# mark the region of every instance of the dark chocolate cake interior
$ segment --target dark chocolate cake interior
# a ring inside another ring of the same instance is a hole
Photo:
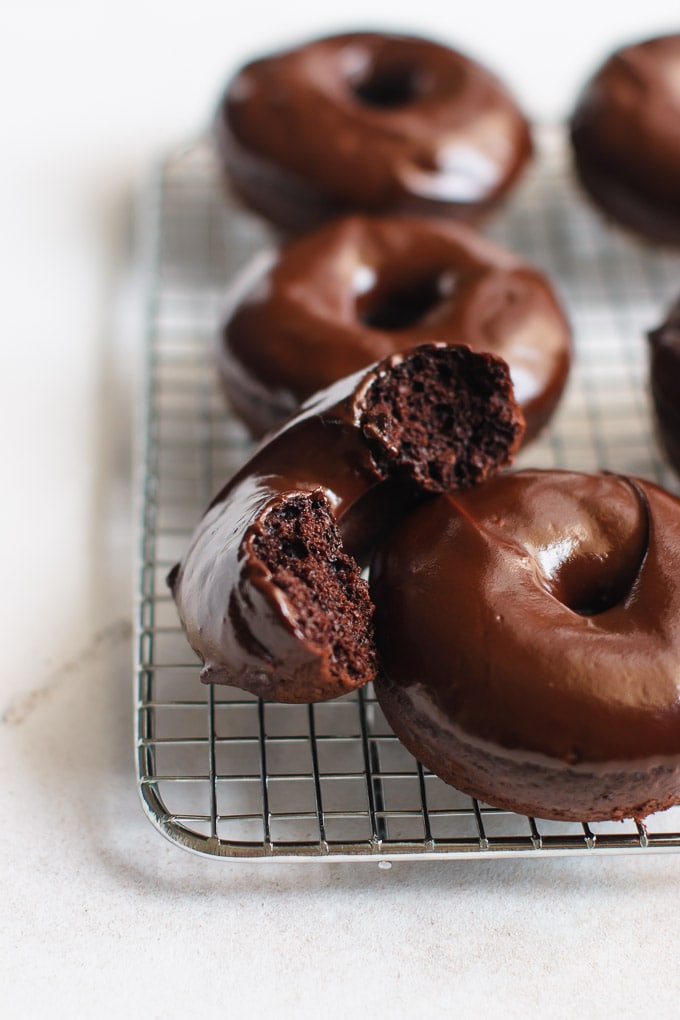
[[[507,367],[502,361],[472,353],[466,347],[445,347],[425,350],[394,366],[374,383],[366,397],[362,426],[377,463],[386,474],[406,476],[422,490],[436,492],[468,487],[483,480],[508,462],[523,430],[522,418],[514,402]]]
[[[296,623],[310,645],[329,650],[328,670],[332,676],[361,685],[376,674],[376,657],[373,639],[373,609],[367,586],[354,559],[345,552],[326,497],[318,490],[310,493],[299,492],[287,496],[267,513],[253,545],[254,552],[271,572],[273,582],[284,592],[296,615]]]

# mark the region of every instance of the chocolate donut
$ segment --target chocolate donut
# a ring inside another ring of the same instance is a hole
[[[383,669],[375,689],[386,717],[409,751],[447,782],[494,806],[539,817],[572,820],[639,818],[680,801],[680,501],[649,482],[607,474],[523,471],[498,477],[467,493],[440,495],[407,516],[372,561],[371,592],[376,608],[376,635]]]
[[[571,136],[577,172],[583,186],[597,205],[615,220],[654,241],[680,244],[680,33],[653,38],[618,50],[602,66],[584,88],[571,120]]]
[[[669,460],[676,470],[680,473],[680,299],[677,300],[663,324],[648,334],[650,346],[650,381],[658,434]]]
[[[214,119],[218,152],[226,175],[245,203],[285,230],[301,231],[340,213],[349,211],[437,213],[476,222],[509,191],[532,152],[529,124],[504,86],[487,70],[460,53],[424,39],[375,33],[352,33],[326,38],[249,63],[230,81]]]
[[[563,390],[570,365],[570,329],[547,279],[531,266],[462,225],[435,219],[351,217],[340,219],[286,245],[280,253],[260,263],[260,269],[235,291],[218,344],[218,368],[229,402],[257,436],[282,423],[310,394],[390,353],[428,341],[460,343],[499,355],[509,364],[516,397],[523,409],[529,440],[545,425]]]
[[[356,560],[392,517],[425,493],[474,483],[510,461],[522,434],[521,414],[513,400],[507,366],[499,359],[444,345],[426,345],[405,356],[393,355],[366,371],[341,381],[309,402],[300,414],[264,445],[218,495],[196,529],[186,556],[168,578],[189,642],[203,662],[202,681],[236,685],[262,696],[285,702],[312,702],[336,697],[375,678],[375,660],[371,603]]]

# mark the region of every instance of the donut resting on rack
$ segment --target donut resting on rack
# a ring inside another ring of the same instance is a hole
[[[547,277],[515,255],[459,224],[433,219],[350,216],[327,225],[285,246],[278,254],[258,258],[231,293],[230,307],[218,342],[219,375],[230,404],[256,436],[282,424],[311,394],[389,354],[429,341],[447,341],[450,336],[476,350],[494,353],[508,362],[516,398],[524,410],[527,442],[547,423],[563,391],[570,368],[571,331]]]
[[[528,122],[504,86],[485,68],[458,52],[425,39],[376,33],[351,33],[326,38],[254,61],[242,69],[228,86],[215,117],[215,135],[222,166],[232,186],[246,204],[286,231],[299,232],[348,211],[434,213],[474,222],[487,214],[508,192],[533,153]]]
[[[386,718],[407,748],[445,781],[491,805],[532,816],[568,820],[637,819],[680,802],[680,501],[649,482],[607,474],[586,475],[568,472],[521,471],[497,477],[468,492],[438,496],[407,516],[372,560],[371,591],[376,607],[376,636],[383,669],[374,686]]]
[[[187,553],[168,578],[189,643],[203,662],[202,681],[231,684],[282,702],[312,702],[337,697],[374,679],[377,666],[373,632],[373,607],[359,565],[379,533],[400,513],[427,494],[475,484],[510,462],[520,442],[523,424],[504,361],[457,346],[430,344],[403,355],[396,354],[316,395],[298,415],[261,447],[215,499],[196,529]]]

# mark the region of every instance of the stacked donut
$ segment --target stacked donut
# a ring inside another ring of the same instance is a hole
[[[548,423],[566,383],[572,350],[568,323],[548,280],[538,270],[473,231],[509,194],[531,155],[530,126],[497,78],[463,55],[422,39],[354,32],[253,62],[235,76],[218,107],[216,137],[224,175],[244,202],[291,238],[233,287],[218,343],[218,373],[230,403],[255,436],[269,435],[212,502],[169,580],[189,642],[202,660],[204,682],[235,684],[268,699],[303,703],[337,697],[372,681],[386,716],[405,746],[445,781],[494,805],[542,817],[570,819],[639,818],[677,802],[680,792],[680,502],[650,482],[608,474],[501,470]],[[572,123],[583,183],[597,193],[582,165],[595,151],[587,124],[594,103],[584,97]],[[673,199],[676,182],[658,160],[652,189]],[[652,339],[658,348],[677,325],[676,314]],[[607,160],[598,153],[598,180]]]

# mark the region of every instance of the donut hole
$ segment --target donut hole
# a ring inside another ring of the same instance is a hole
[[[425,90],[425,79],[421,68],[408,64],[385,66],[375,63],[367,67],[362,75],[351,83],[352,93],[359,102],[367,106],[385,109],[399,108],[408,105],[421,97]]]
[[[510,507],[503,515],[501,530],[520,544],[536,564],[536,582],[569,610],[583,617],[595,617],[625,603],[634,591],[649,547],[649,517],[646,501],[636,485],[623,478],[607,477],[604,497],[595,512],[585,501],[576,479],[570,492],[559,474],[554,484],[550,476],[538,473],[531,490],[519,491],[515,507]],[[555,506],[560,508],[559,518],[554,518]]]
[[[647,537],[646,530],[641,529],[641,533],[633,535],[626,542],[622,537],[621,548],[606,558],[594,556],[578,556],[564,562],[555,574],[549,587],[560,602],[573,612],[583,617],[594,617],[606,612],[625,602],[635,585],[647,547]]]
[[[415,326],[437,307],[451,289],[450,281],[442,275],[434,275],[421,278],[393,288],[377,288],[357,302],[358,317],[363,324],[372,329],[394,332],[405,330]]]
[[[375,675],[376,669],[372,617],[373,612],[367,585],[355,560],[345,553],[329,504],[323,494],[298,492],[290,495],[268,512],[253,542],[253,551],[270,572],[273,583],[284,592],[295,623],[309,643],[317,646],[320,655],[328,654],[328,668],[332,677],[344,683],[360,685]]]
[[[501,359],[473,352],[462,346],[420,347],[408,358],[377,379],[367,394],[361,424],[377,463],[386,475],[407,476],[421,491],[436,492],[467,487],[481,481],[510,462],[523,432],[523,421],[513,398],[507,365]]]
[[[553,592],[560,602],[573,612],[583,617],[594,617],[621,603],[630,592],[631,584],[636,574],[631,577],[621,576],[609,578],[598,576],[602,571],[602,566],[596,562],[591,563],[582,561],[565,563],[552,582]]]

